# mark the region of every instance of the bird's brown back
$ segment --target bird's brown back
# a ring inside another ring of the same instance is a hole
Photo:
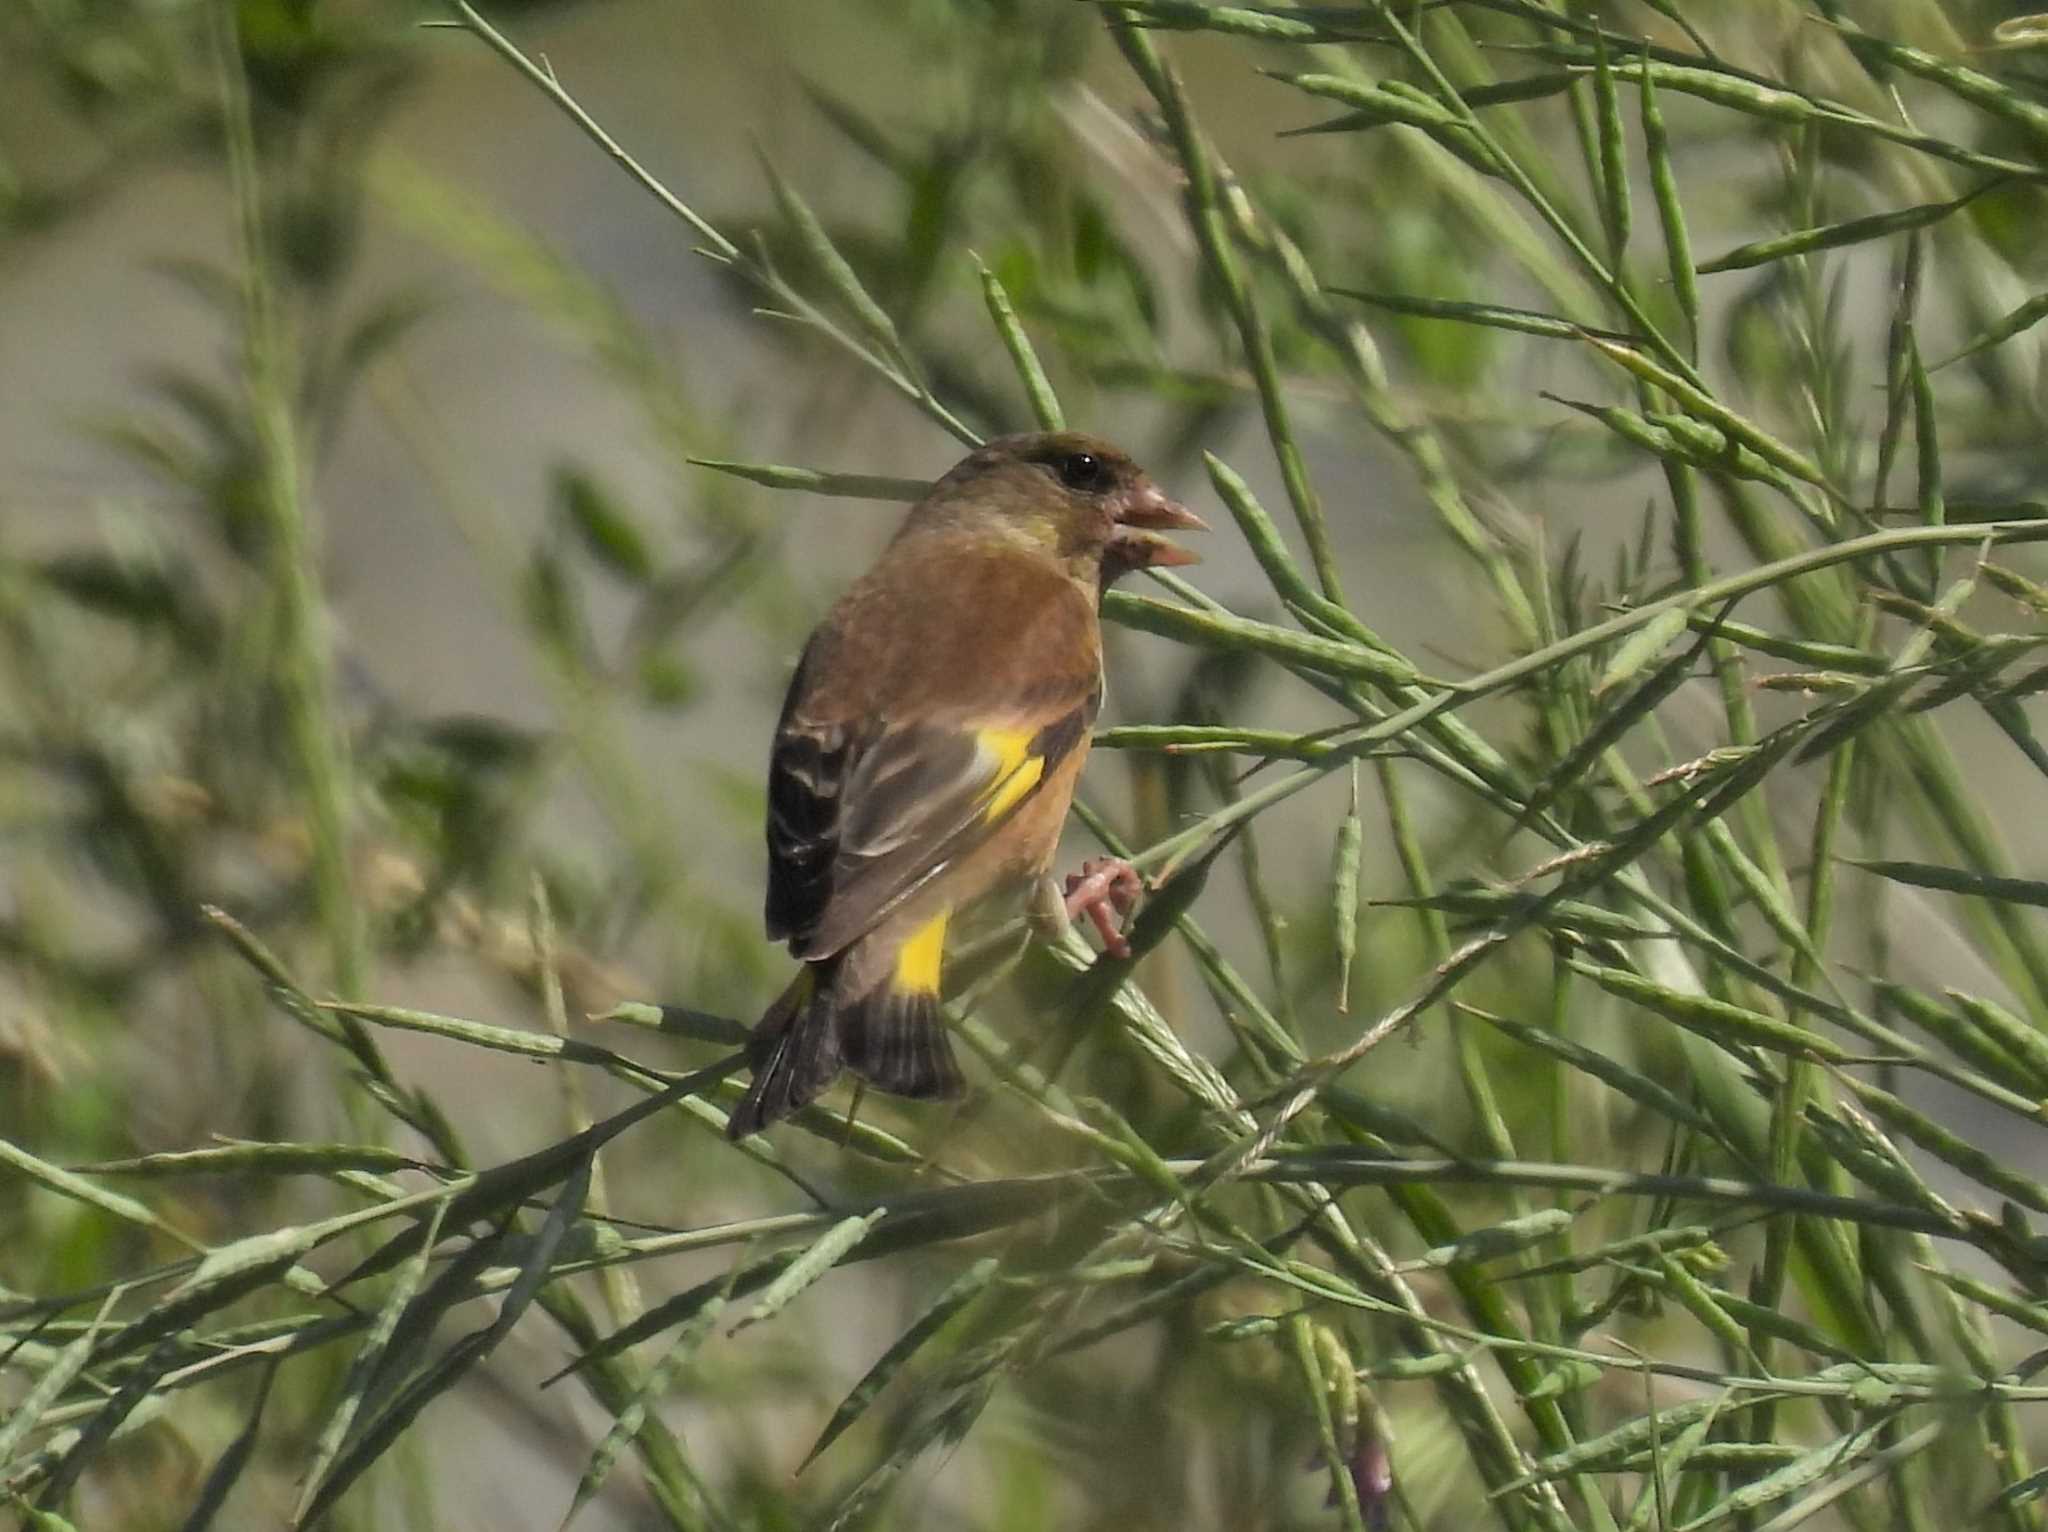
[[[1003,710],[1032,712],[1061,697],[1085,698],[1100,678],[1101,647],[1095,591],[1081,587],[1060,566],[1030,552],[946,533],[901,540],[889,558],[849,589],[820,626],[807,657],[802,695],[792,698],[792,717],[821,724],[883,719],[908,706],[927,716],[996,716]]]

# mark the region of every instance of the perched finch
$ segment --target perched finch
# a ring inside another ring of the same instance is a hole
[[[874,567],[839,600],[805,646],[776,727],[768,786],[766,926],[804,965],[755,1030],[752,1085],[727,1126],[731,1138],[746,1137],[812,1100],[844,1070],[893,1095],[950,1098],[964,1086],[938,1013],[945,936],[954,913],[994,890],[1045,884],[1103,695],[1099,593],[1128,571],[1196,560],[1157,531],[1204,525],[1111,444],[1066,432],[1002,437],[969,454],[914,507]],[[1136,882],[1127,869],[1088,877],[1039,908],[1091,916],[1112,946],[1117,940],[1101,904],[1128,901]]]

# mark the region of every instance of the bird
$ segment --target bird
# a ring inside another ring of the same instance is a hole
[[[1087,914],[1110,950],[1126,950],[1106,906],[1127,912],[1142,885],[1127,864],[1099,858],[1054,892],[1048,874],[1103,699],[1100,594],[1133,570],[1198,563],[1198,556],[1161,533],[1207,528],[1112,443],[1076,431],[1000,436],[969,452],[914,505],[873,566],[841,596],[804,645],[776,725],[768,774],[766,928],[802,965],[754,1029],[747,1053],[753,1079],[727,1123],[737,1141],[800,1109],[847,1071],[881,1091],[913,1099],[953,1099],[966,1087],[938,1013],[946,935],[956,913],[1002,890],[1032,890],[1034,913],[1056,927]]]

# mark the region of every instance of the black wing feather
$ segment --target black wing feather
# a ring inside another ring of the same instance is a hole
[[[843,728],[813,732],[786,729],[778,735],[770,771],[768,815],[769,872],[765,916],[770,939],[781,939],[811,927],[821,913],[830,892],[832,866],[838,842],[839,798],[852,745]]]
[[[784,699],[772,751],[768,782],[767,838],[769,862],[764,921],[771,940],[783,939],[813,926],[829,895],[831,869],[839,837],[840,797],[853,744],[852,731],[843,725],[803,726],[793,719],[797,704],[807,688],[807,677],[816,646],[815,640],[805,647]]]
[[[791,716],[805,682],[805,666],[800,663],[777,733],[770,769],[767,835],[769,857],[766,923],[770,939],[787,939],[800,957],[826,956],[866,930],[994,827],[982,818],[982,795],[990,785],[979,769],[981,753],[971,728],[932,725],[810,726]],[[1028,753],[1044,760],[1042,780],[1085,735],[1101,702],[1099,690],[1035,734]]]

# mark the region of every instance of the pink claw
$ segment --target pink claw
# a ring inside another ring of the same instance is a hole
[[[1064,884],[1066,913],[1071,921],[1086,916],[1097,932],[1106,953],[1122,960],[1131,957],[1131,949],[1113,915],[1128,916],[1143,891],[1143,881],[1135,869],[1123,859],[1102,856],[1085,862],[1078,873],[1067,876]]]

